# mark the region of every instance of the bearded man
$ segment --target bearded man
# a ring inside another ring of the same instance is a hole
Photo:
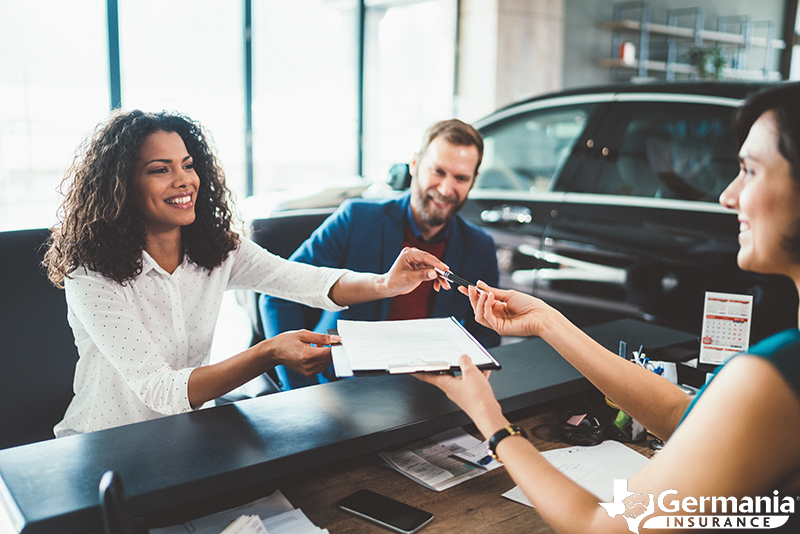
[[[314,265],[349,269],[362,272],[386,272],[403,247],[414,247],[438,256],[455,274],[473,282],[481,280],[495,287],[499,277],[494,242],[490,236],[458,215],[475,181],[483,154],[482,135],[470,125],[456,119],[436,122],[425,131],[420,151],[415,153],[409,166],[411,177],[410,191],[393,199],[351,199],[344,202],[298,249],[289,259]],[[264,332],[268,338],[289,330],[312,327],[316,331],[324,333],[335,327],[337,318],[353,320],[395,320],[454,316],[485,347],[497,346],[501,340],[495,332],[477,323],[467,297],[456,290],[435,292],[432,284],[422,284],[413,292],[390,299],[355,305],[341,312],[324,312],[316,326],[306,324],[302,305],[273,297],[261,296],[259,302]],[[278,365],[276,369],[282,389],[292,389],[335,379],[331,369],[319,375],[307,377]]]

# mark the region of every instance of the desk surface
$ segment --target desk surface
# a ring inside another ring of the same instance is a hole
[[[318,526],[339,534],[384,533],[388,531],[342,511],[335,506],[336,501],[358,489],[367,488],[433,513],[434,521],[421,532],[428,534],[449,534],[455,532],[492,532],[537,534],[554,532],[534,509],[502,497],[515,484],[504,468],[495,470],[441,492],[436,492],[420,485],[381,464],[377,453],[339,462],[311,471],[305,471],[278,482],[278,487],[294,506],[301,509]],[[603,397],[594,390],[509,414],[511,420],[525,429],[534,445],[541,451],[570,446],[562,441],[557,432],[557,416],[561,411],[572,408],[596,411],[602,409]],[[627,445],[648,457],[654,454],[647,441]],[[474,426],[466,428],[478,438]]]
[[[351,379],[272,395],[208,409],[81,435],[0,450],[0,499],[16,531],[28,533],[63,533],[96,531],[101,527],[97,487],[103,472],[112,469],[121,474],[131,514],[139,516],[173,510],[199,502],[220,502],[249,488],[306,470],[408,443],[470,421],[442,392],[407,375]],[[505,411],[515,411],[592,388],[587,381],[541,339],[529,339],[491,350],[504,369],[492,374],[491,383]],[[631,346],[644,344],[654,348],[691,339],[691,335],[637,321],[623,320],[590,327],[586,331],[615,353],[621,337]]]

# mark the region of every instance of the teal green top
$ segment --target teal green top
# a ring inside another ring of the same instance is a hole
[[[747,354],[764,358],[774,365],[800,399],[800,330],[790,329],[774,335],[758,343],[749,349]],[[796,510],[794,514],[790,515],[788,522],[782,527],[769,531],[775,533],[795,533],[800,532],[800,510]],[[724,365],[718,367],[713,373],[711,380],[708,380],[695,396],[678,424],[680,425],[695,405],[709,384]],[[800,501],[800,495],[796,496]]]
[[[751,347],[746,354],[764,358],[774,365],[800,399],[800,329],[790,329],[771,336]],[[695,405],[715,376],[725,365],[718,367],[712,374],[712,376],[698,392],[693,399],[679,422],[679,426]]]

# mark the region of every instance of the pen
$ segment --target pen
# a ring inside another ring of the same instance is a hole
[[[478,462],[476,463],[481,466],[485,466],[491,462],[493,458],[489,455],[488,455],[476,461]]]
[[[480,292],[482,291],[478,288],[477,288],[476,284],[468,281],[467,280],[456,275],[450,271],[444,271],[435,267],[434,269],[440,277],[450,282],[466,287],[473,286]]]
[[[479,468],[485,469],[488,464],[492,461],[492,457],[488,455],[482,458],[473,461],[465,458],[461,456],[454,455],[450,455],[449,457],[462,462],[473,466]]]

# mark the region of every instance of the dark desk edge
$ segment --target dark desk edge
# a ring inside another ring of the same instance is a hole
[[[470,423],[469,418],[438,390],[411,377],[376,377],[341,381],[203,410],[72,437],[0,450],[0,497],[18,530],[27,534],[81,532],[101,529],[97,485],[104,470],[114,469],[122,474],[131,514],[145,515],[274,480],[296,472],[411,442],[444,430]],[[528,339],[491,350],[504,369],[492,374],[492,385],[504,411],[514,411],[592,388],[589,382],[540,339]],[[646,344],[653,348],[691,339],[692,335],[637,321],[626,319],[586,328],[587,333],[615,353],[621,335],[630,345]],[[157,470],[152,460],[166,455],[169,464]],[[300,436],[286,430],[301,421]],[[296,447],[289,447],[286,435],[294,435]],[[384,404],[387,398],[397,405],[387,411]],[[174,446],[183,448],[177,453],[169,449]],[[310,435],[301,434],[307,427]]]

